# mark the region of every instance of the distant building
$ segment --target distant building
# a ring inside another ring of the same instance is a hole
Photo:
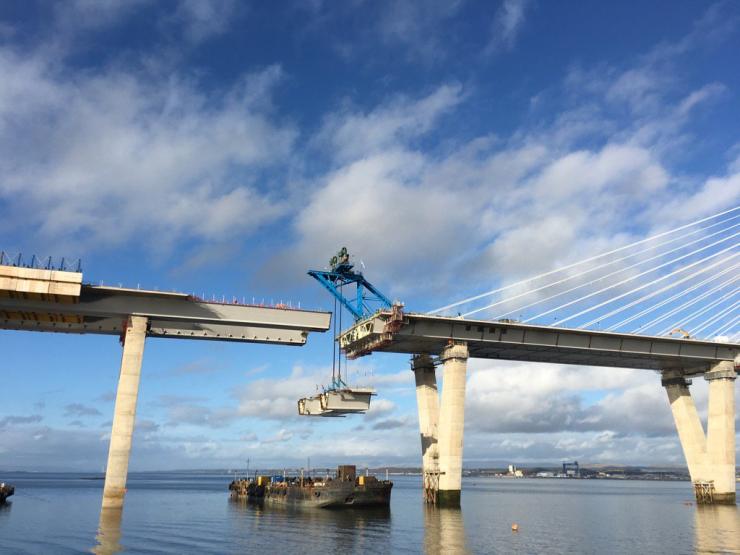
[[[508,467],[508,476],[511,476],[515,477],[520,478],[524,477],[523,471],[519,470],[515,465],[511,464]]]

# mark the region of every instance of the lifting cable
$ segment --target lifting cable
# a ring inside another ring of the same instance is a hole
[[[336,343],[337,329],[337,299],[335,296],[334,301],[334,307],[333,330],[333,335],[332,342],[333,346],[332,363],[332,385],[335,381],[336,377],[336,351],[337,347]]]
[[[338,350],[337,354],[338,364],[338,381],[341,382],[342,380],[342,373],[341,369],[342,365],[341,356],[341,348],[337,345]],[[339,333],[341,333],[342,327],[342,308],[340,305],[339,310],[338,317]],[[338,334],[335,333],[335,344],[338,344],[339,340]],[[340,286],[340,292],[342,287]]]

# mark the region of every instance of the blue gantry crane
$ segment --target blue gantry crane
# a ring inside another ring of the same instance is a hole
[[[342,378],[342,359],[341,350],[337,349],[337,336],[341,328],[341,307],[346,308],[357,321],[370,316],[379,308],[392,308],[392,302],[365,279],[361,272],[355,272],[347,248],[343,247],[330,261],[330,268],[323,270],[311,270],[307,273],[314,278],[331,293],[335,300],[334,329],[334,350],[332,364],[332,378],[330,386],[322,389],[321,393],[298,400],[298,414],[304,416],[340,417],[350,414],[363,414],[368,410],[371,398],[375,393],[374,388],[358,387],[350,387]],[[355,284],[354,296],[344,295],[344,287]]]
[[[379,308],[392,308],[392,302],[368,281],[364,277],[362,273],[354,271],[347,248],[343,247],[330,261],[330,270],[311,270],[307,273],[321,283],[353,316],[356,321],[369,317]],[[356,289],[353,297],[346,296],[343,292],[343,287],[355,283]]]

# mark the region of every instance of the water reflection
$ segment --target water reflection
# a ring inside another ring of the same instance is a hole
[[[697,553],[740,553],[740,512],[737,506],[731,505],[697,505],[695,512],[695,549]]]
[[[255,549],[260,537],[266,540],[278,533],[286,542],[296,538],[295,531],[309,531],[312,550],[331,553],[362,552],[372,550],[379,552],[391,552],[390,535],[391,523],[391,512],[389,507],[374,507],[333,509],[310,507],[292,507],[281,505],[270,505],[230,499],[229,508],[235,517],[236,536],[235,540],[240,547]],[[282,546],[286,552],[292,549],[287,543]]]
[[[121,531],[122,509],[116,509],[106,508],[101,510],[97,535],[96,536],[97,545],[91,551],[97,555],[110,555],[118,553],[122,551],[124,547],[120,544],[121,536]]]
[[[12,503],[11,501],[7,501],[3,503],[0,503],[0,517],[7,516],[9,516],[11,508],[12,508]]]
[[[451,553],[462,554],[469,553],[466,546],[464,525],[461,510],[452,508],[438,508],[431,506],[424,506],[424,550],[426,555],[446,555]]]

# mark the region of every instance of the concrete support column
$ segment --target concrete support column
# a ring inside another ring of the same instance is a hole
[[[130,316],[123,340],[123,352],[116,398],[103,496],[103,509],[122,507],[124,498],[130,452],[133,434],[142,360],[147,327],[147,318],[140,316]]]
[[[440,473],[438,499],[438,504],[442,506],[460,506],[463,442],[466,375],[468,352],[467,344],[463,342],[451,342],[439,356],[444,365],[443,376],[443,388],[441,400],[440,415],[438,434],[439,464]]]
[[[422,453],[424,471],[437,471],[438,455],[438,445],[439,397],[434,364],[430,356],[426,354],[419,354],[412,359],[412,369],[415,375],[416,390]]]
[[[732,362],[726,361],[717,364],[703,376],[709,383],[708,419],[707,424],[707,450],[708,460],[714,485],[714,503],[732,504],[736,503],[735,456],[735,391],[734,382],[737,376]]]
[[[418,415],[422,455],[422,471],[425,500],[432,502],[436,501],[436,493],[438,485],[438,475],[439,471],[438,460],[439,455],[438,446],[439,398],[435,369],[432,359],[428,354],[420,354],[413,357],[412,362],[412,370],[415,376]]]
[[[699,415],[689,389],[690,381],[685,379],[681,370],[667,370],[662,372],[662,384],[666,390],[668,397],[677,431],[687,464],[692,482],[707,480],[706,473],[706,464],[707,460],[705,435]]]

